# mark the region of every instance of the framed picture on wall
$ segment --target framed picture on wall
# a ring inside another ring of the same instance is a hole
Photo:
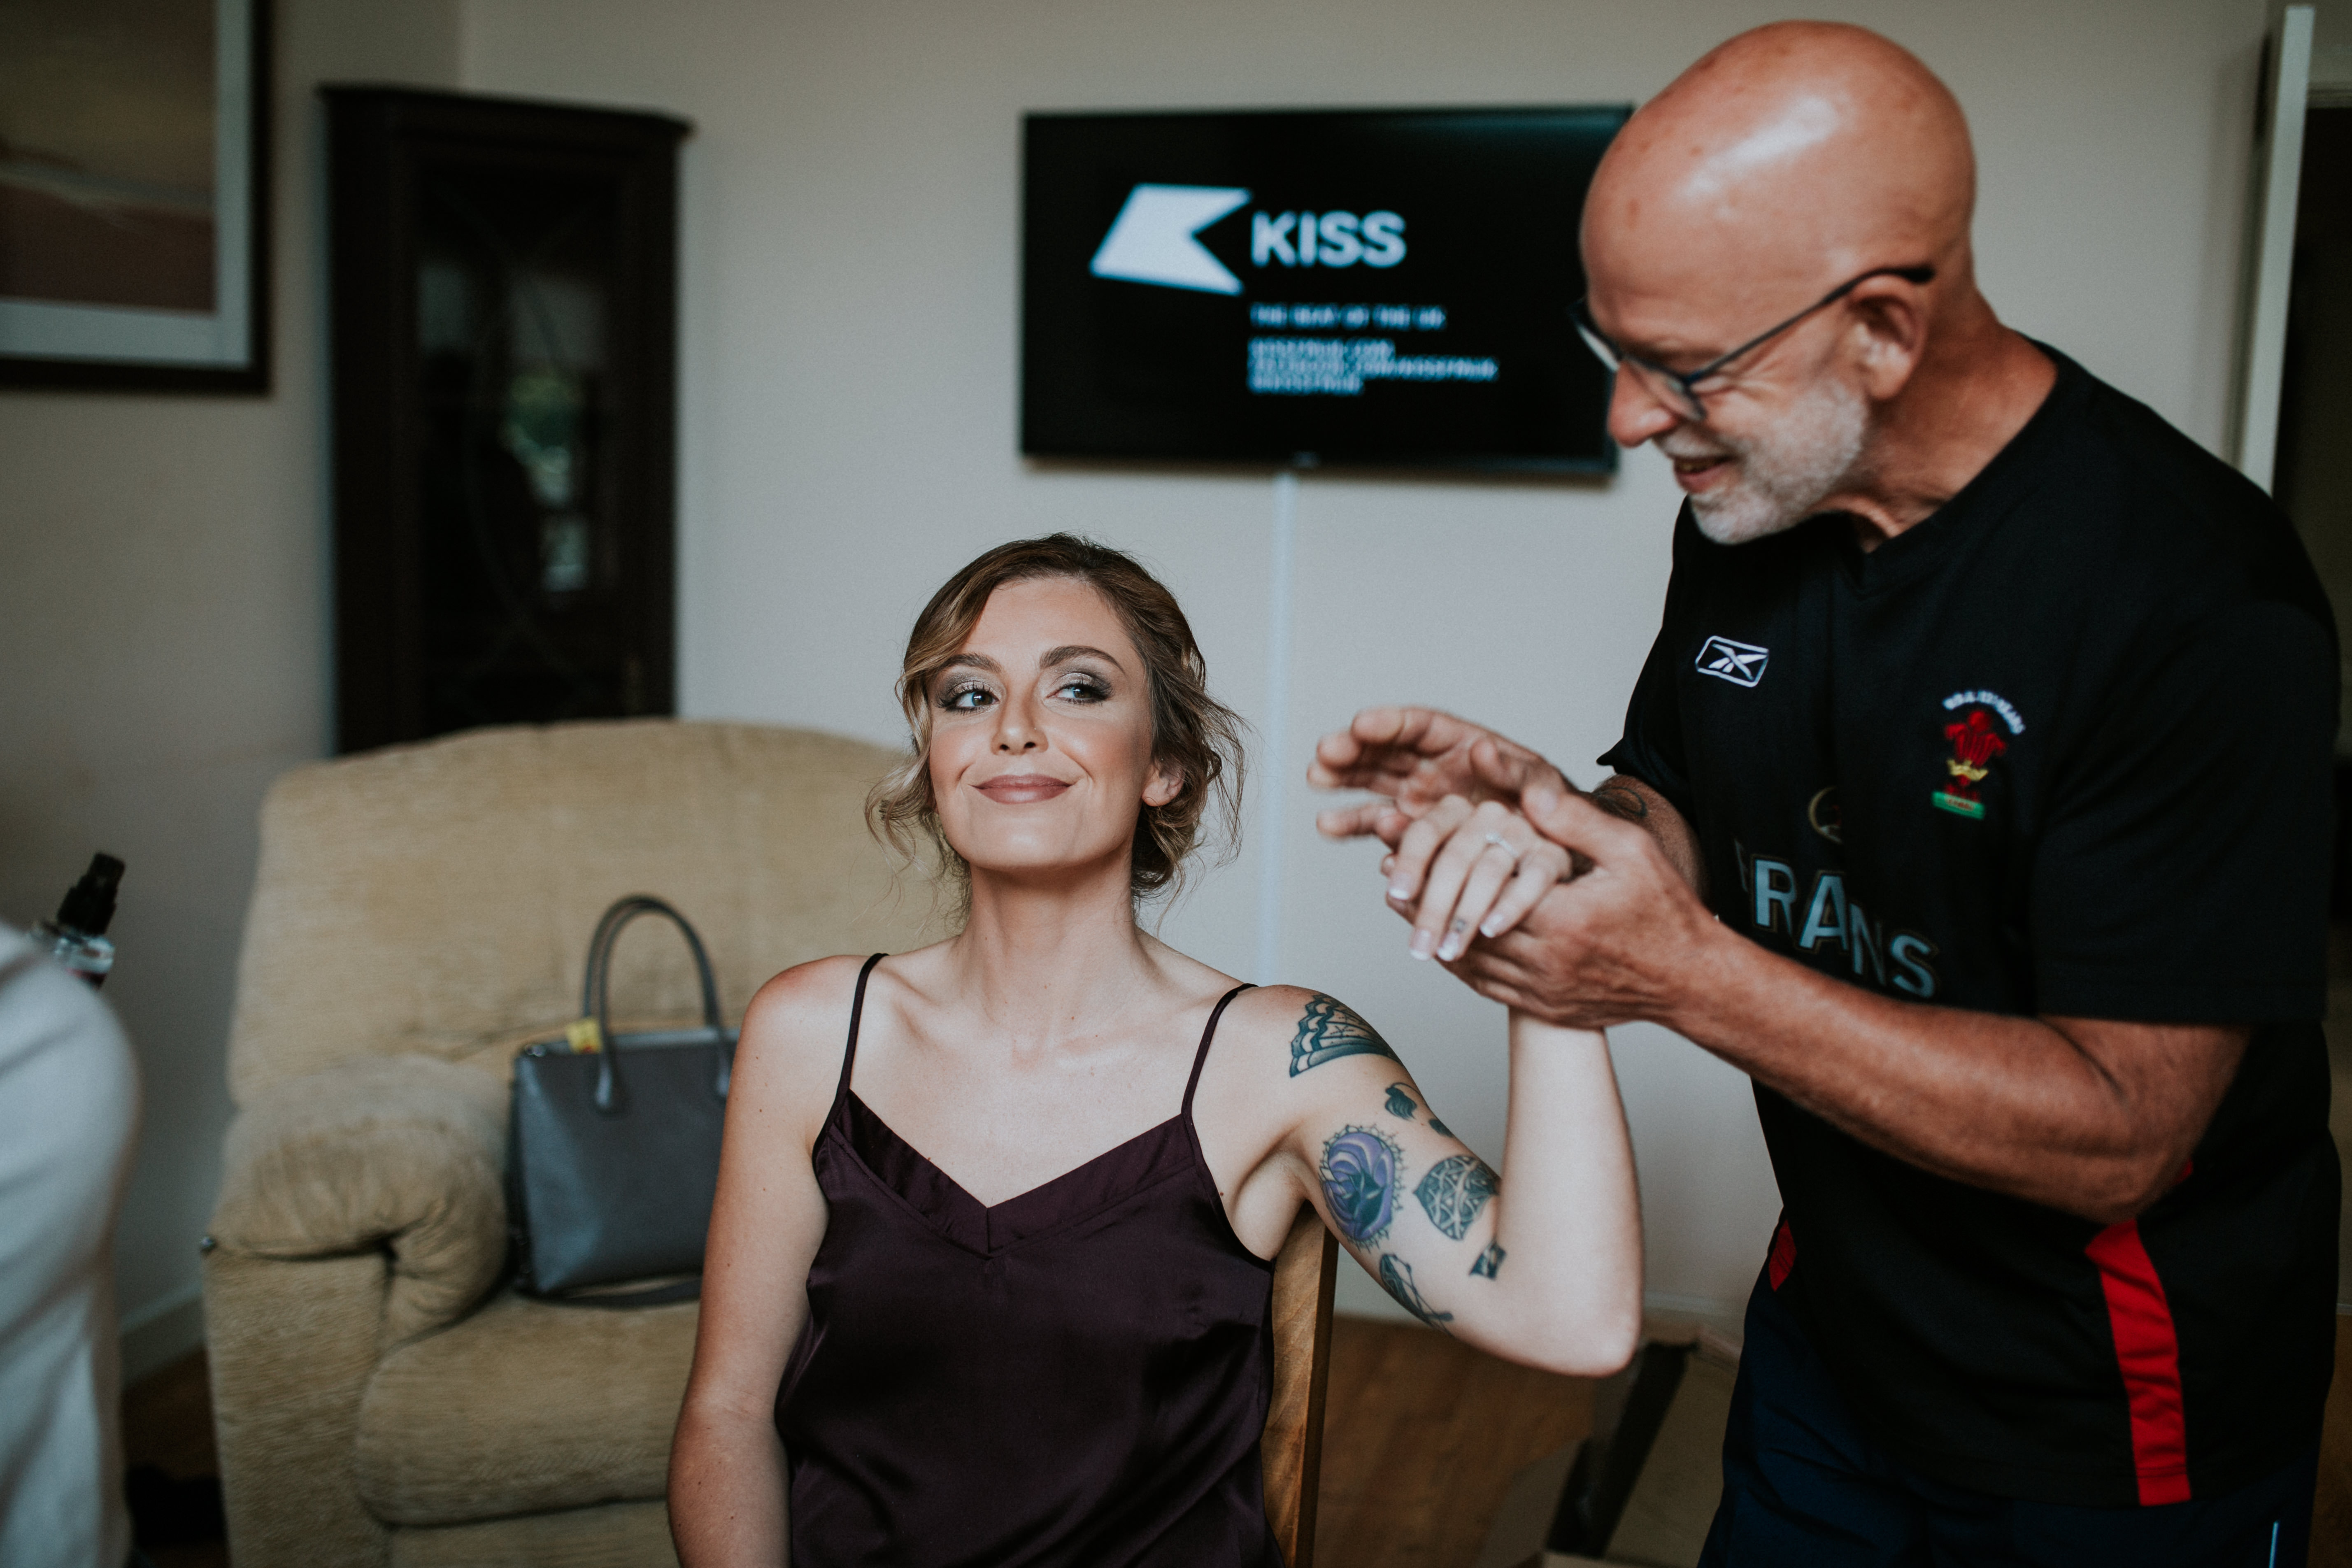
[[[8,0],[0,5],[0,386],[257,393],[268,391],[268,0]]]

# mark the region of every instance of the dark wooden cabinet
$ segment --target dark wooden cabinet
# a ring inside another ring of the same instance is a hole
[[[674,506],[677,154],[689,126],[669,117],[383,88],[324,87],[329,133],[338,746],[344,752],[488,724],[667,713],[674,710]]]

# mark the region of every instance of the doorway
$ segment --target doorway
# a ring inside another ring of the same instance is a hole
[[[2333,102],[2315,92],[2305,117],[2282,384],[2273,494],[2293,519],[2333,605],[2340,638],[2352,626],[2352,95]],[[2336,740],[2336,814],[2329,947],[2330,1005],[2328,1033],[2333,1082],[2330,1123],[2352,1174],[2352,679],[2347,679]],[[2339,1252],[2338,1307],[2352,1302],[2352,1201],[2347,1201],[2345,1242]]]

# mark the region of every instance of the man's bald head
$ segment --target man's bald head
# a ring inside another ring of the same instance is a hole
[[[1598,169],[1584,209],[1582,247],[1597,307],[1626,315],[1629,329],[1670,303],[1720,306],[1764,323],[1869,268],[1933,262],[1943,279],[1965,285],[1969,274],[1968,234],[1974,199],[1974,164],[1966,120],[1954,96],[1916,57],[1863,27],[1791,21],[1735,37],[1703,58],[1628,121]]]
[[[1908,51],[1859,26],[1786,22],[1748,32],[1710,52],[1627,121],[1598,168],[1584,208],[1582,241],[1591,310],[1620,367],[1610,402],[1610,433],[1627,447],[1653,441],[1671,460],[1700,531],[1722,544],[1766,536],[1828,510],[1846,514],[1869,540],[1891,536],[1929,512],[2027,419],[2055,374],[2032,344],[2000,325],[1976,289],[1969,240],[1976,172],[1965,117],[1951,93]]]

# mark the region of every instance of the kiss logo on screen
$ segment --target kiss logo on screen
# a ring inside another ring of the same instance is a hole
[[[1251,192],[1236,188],[1139,184],[1133,187],[1089,265],[1097,277],[1224,294],[1240,294],[1243,282],[1197,239],[1198,233],[1248,202]],[[1405,258],[1404,218],[1384,209],[1361,216],[1344,211],[1252,214],[1252,266],[1348,268],[1358,263],[1384,269]]]

